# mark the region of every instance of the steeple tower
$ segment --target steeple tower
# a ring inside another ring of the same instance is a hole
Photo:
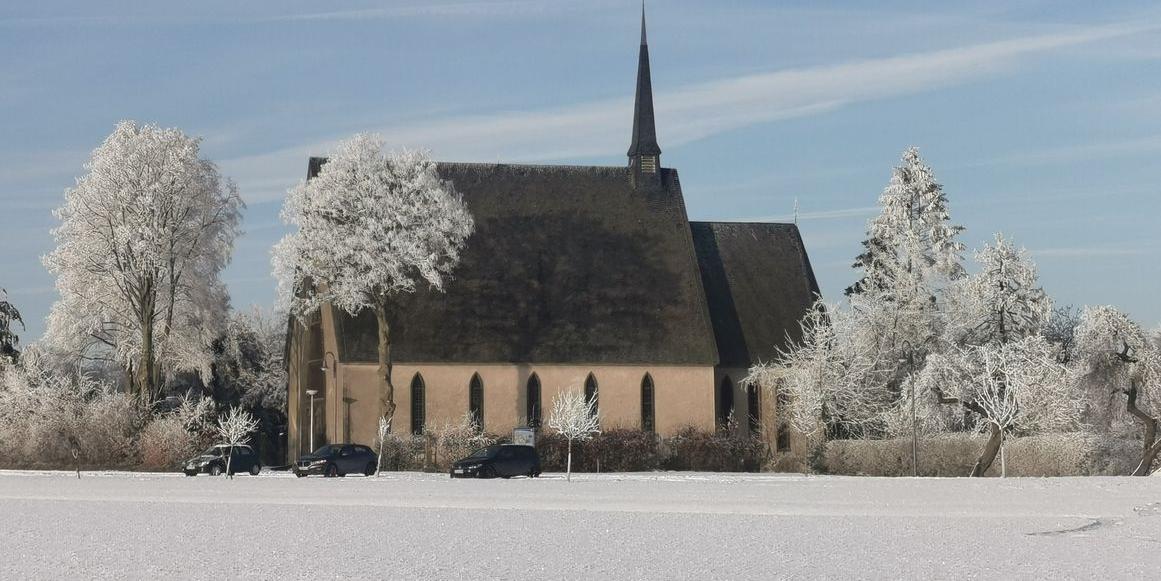
[[[657,142],[655,125],[645,18],[644,2],[642,2],[641,37],[632,138],[628,152],[629,166],[633,173],[634,183],[638,185],[660,184],[660,157],[661,150]]]

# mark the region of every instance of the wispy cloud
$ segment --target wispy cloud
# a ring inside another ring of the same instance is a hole
[[[501,17],[522,16],[586,8],[595,8],[608,2],[601,2],[570,0],[496,0],[492,1],[426,2],[386,7],[366,8],[295,14],[278,16],[262,19],[266,21],[309,21],[391,19],[413,17]]]
[[[1130,247],[1065,247],[1034,249],[1029,250],[1030,255],[1041,257],[1063,257],[1067,258],[1088,257],[1109,257],[1142,255],[1154,252],[1150,249],[1138,246]]]
[[[1161,134],[1118,140],[1050,147],[1016,152],[999,156],[954,165],[954,167],[980,167],[1000,165],[1046,165],[1104,159],[1129,155],[1153,155],[1161,151]]]
[[[800,221],[842,219],[856,217],[868,217],[873,215],[881,209],[877,206],[866,206],[817,211],[799,212],[796,217]],[[794,220],[795,214],[780,215],[744,218],[748,220],[762,222],[786,222]]]
[[[780,120],[815,115],[858,103],[918,93],[962,84],[1010,71],[1028,57],[1093,42],[1123,37],[1158,28],[1127,24],[1086,28],[922,53],[747,75],[662,90],[655,92],[658,121],[664,144],[677,146],[738,128]],[[624,146],[626,127],[630,120],[632,97],[628,95],[552,109],[496,112],[369,128],[382,132],[391,145],[428,147],[441,159],[532,161],[593,158],[618,153]],[[334,139],[221,163],[233,173],[252,201],[280,195],[295,179],[279,179],[275,176],[299,176],[307,155],[324,153],[333,146]],[[251,182],[266,182],[259,188],[245,187]]]

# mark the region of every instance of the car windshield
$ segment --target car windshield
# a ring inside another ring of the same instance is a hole
[[[338,447],[330,445],[323,445],[314,452],[315,455],[322,456],[327,456],[338,451]]]
[[[226,449],[218,446],[213,446],[202,453],[201,455],[206,456],[223,456]]]
[[[493,457],[499,450],[501,446],[491,446],[477,450],[467,457],[469,459],[483,459]]]

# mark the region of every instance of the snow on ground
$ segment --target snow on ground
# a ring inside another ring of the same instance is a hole
[[[949,479],[897,479],[684,473],[576,475],[570,484],[560,476],[492,481],[454,480],[435,474],[393,473],[371,478],[297,479],[285,473],[220,478],[113,472],[87,473],[79,480],[69,472],[0,471],[0,579],[57,578],[306,578],[703,579],[840,578],[1155,578],[1161,569],[1161,478]]]

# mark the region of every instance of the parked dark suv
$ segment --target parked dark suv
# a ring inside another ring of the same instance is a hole
[[[495,445],[478,450],[466,458],[454,463],[450,472],[451,478],[484,478],[521,476],[538,477],[541,472],[540,460],[535,447],[522,445]]]
[[[231,453],[231,445],[215,445],[196,457],[189,459],[183,467],[183,472],[188,476],[194,476],[200,473],[207,473],[215,476],[220,475],[226,471],[228,457]],[[233,474],[246,472],[252,475],[258,475],[261,469],[261,465],[258,454],[249,446],[245,445],[232,446],[232,458],[229,458],[229,472]]]
[[[328,477],[343,476],[350,474],[362,474],[366,476],[371,476],[375,474],[377,467],[377,458],[373,451],[367,446],[355,444],[329,444],[321,447],[312,453],[301,456],[292,467],[296,476],[301,477],[313,474],[321,474]]]

